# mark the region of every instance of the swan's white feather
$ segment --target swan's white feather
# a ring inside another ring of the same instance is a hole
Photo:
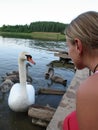
[[[17,83],[13,85],[10,91],[8,99],[8,104],[10,108],[14,111],[19,112],[27,111],[28,107],[33,104],[35,103],[35,90],[33,86],[29,84],[26,83],[26,79],[25,76],[26,78],[25,68],[26,70],[25,66],[24,61],[25,63],[25,58],[23,62],[23,58],[21,61],[22,55],[24,58],[25,53],[22,53],[20,56],[20,60],[21,62],[19,63],[20,67],[20,76],[21,78],[20,83]]]
[[[35,91],[32,85],[26,85],[26,89],[22,88],[19,83],[15,83],[10,92],[10,95],[8,99],[8,104],[11,110],[12,109],[14,111],[21,111],[19,112],[23,111],[27,111],[28,107],[33,104],[35,103]]]

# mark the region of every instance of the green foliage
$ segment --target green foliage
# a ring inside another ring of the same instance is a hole
[[[63,33],[68,24],[61,23],[57,22],[44,22],[46,21],[40,22],[41,21],[37,22],[34,22],[30,23],[30,25],[25,24],[27,25],[14,25],[16,26],[8,25],[3,25],[0,29],[1,32],[16,32],[23,33],[38,32],[56,32],[64,34]]]

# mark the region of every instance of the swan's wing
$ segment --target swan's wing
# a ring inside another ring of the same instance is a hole
[[[30,105],[34,104],[35,102],[35,90],[33,86],[29,84],[26,86],[28,98]]]

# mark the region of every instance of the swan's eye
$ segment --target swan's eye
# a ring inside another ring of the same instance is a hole
[[[24,55],[28,58],[27,59],[29,58],[32,59],[32,56],[30,55]]]
[[[27,61],[31,62],[32,64],[36,64],[33,60],[31,55],[24,55],[27,57]]]

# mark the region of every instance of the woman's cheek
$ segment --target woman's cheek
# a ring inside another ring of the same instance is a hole
[[[71,51],[70,48],[68,54],[71,59],[72,55],[71,57]]]

